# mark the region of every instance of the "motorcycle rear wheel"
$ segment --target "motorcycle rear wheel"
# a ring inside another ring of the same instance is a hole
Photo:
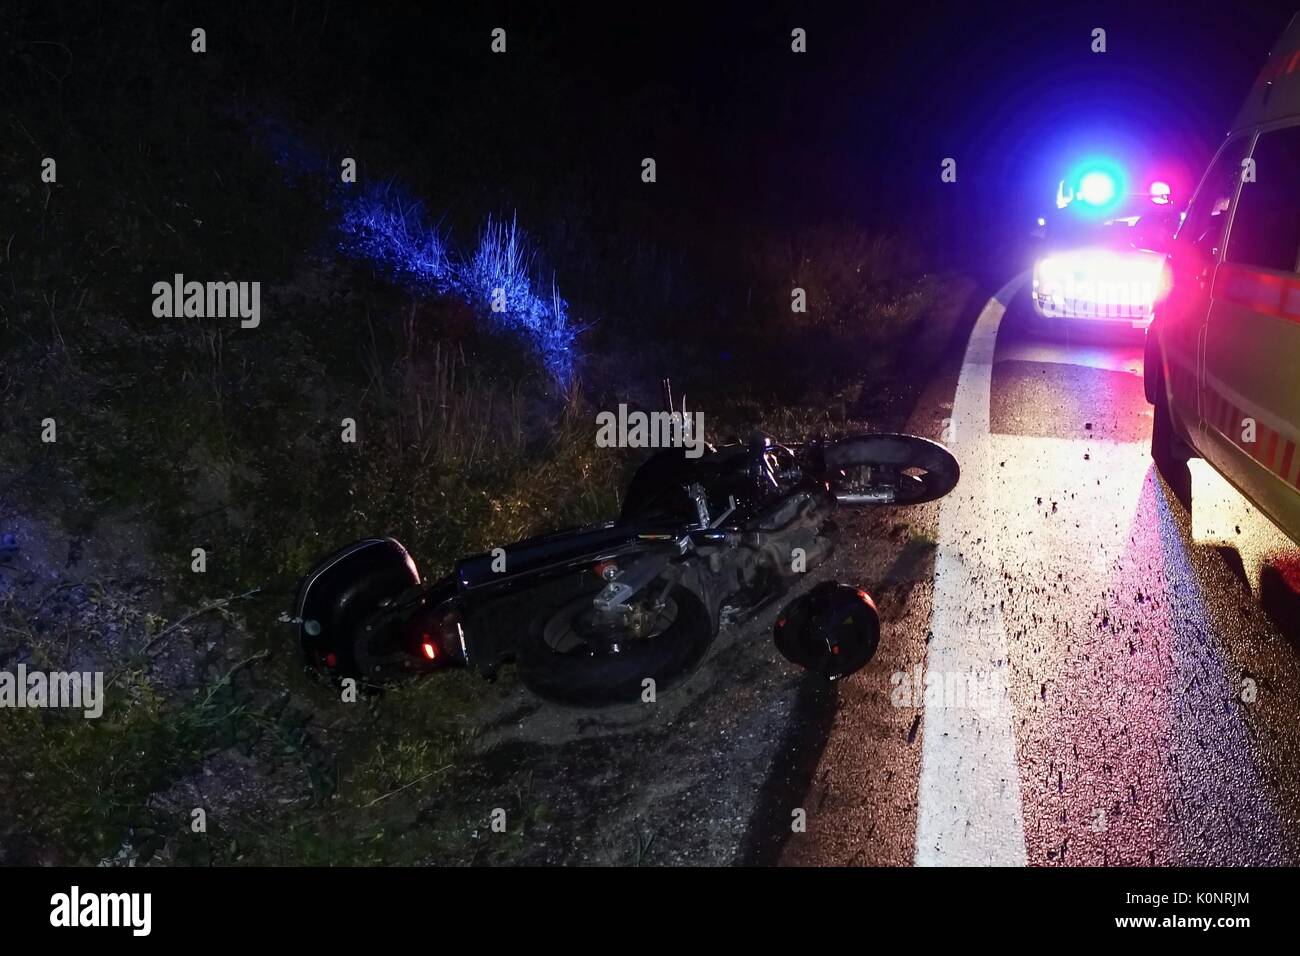
[[[656,581],[641,591],[641,601],[650,620],[649,633],[603,627],[597,635],[590,622],[592,603],[604,583],[598,582],[538,613],[516,649],[522,683],[541,698],[572,707],[591,708],[626,705],[641,702],[647,679],[653,680],[656,695],[670,689],[686,678],[700,663],[716,635],[706,607],[696,594],[682,585],[671,585],[665,594],[663,582]],[[649,607],[663,592],[663,606],[657,610]]]
[[[960,471],[956,458],[942,444],[917,436],[889,433],[851,436],[837,440],[825,452],[825,461],[830,489],[840,503],[847,506],[887,504],[910,505],[936,500],[952,491],[959,479]]]

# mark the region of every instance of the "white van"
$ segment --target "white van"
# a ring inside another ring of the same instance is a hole
[[[1166,474],[1195,454],[1201,456],[1300,543],[1300,15],[1296,16],[1279,39],[1191,200],[1165,262],[1162,294],[1146,337],[1144,380],[1147,398],[1155,407],[1151,453]]]

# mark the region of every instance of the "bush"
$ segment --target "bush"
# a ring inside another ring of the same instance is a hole
[[[567,303],[560,297],[553,280],[549,294],[536,292],[532,253],[514,218],[508,226],[489,217],[473,255],[462,271],[460,279],[470,301],[477,304],[497,324],[523,334],[532,341],[552,375],[563,385],[571,384],[573,371],[575,332],[569,320]]]

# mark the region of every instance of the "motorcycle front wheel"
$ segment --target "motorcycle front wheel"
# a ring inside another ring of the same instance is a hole
[[[949,493],[957,484],[960,472],[957,460],[943,445],[925,438],[903,434],[872,434],[851,436],[837,440],[825,450],[826,478],[835,497],[842,505],[855,506],[884,504],[909,505],[935,500]]]
[[[558,602],[538,613],[516,649],[522,683],[541,698],[574,707],[606,707],[639,703],[651,686],[657,696],[685,679],[702,660],[715,635],[707,609],[699,597],[686,587],[653,582],[634,600],[633,620],[615,623],[594,608],[593,600],[603,585],[603,581],[584,588],[580,594]]]

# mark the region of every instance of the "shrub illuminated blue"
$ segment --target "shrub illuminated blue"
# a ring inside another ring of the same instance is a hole
[[[338,249],[346,254],[373,262],[395,280],[422,294],[453,295],[463,299],[499,328],[522,337],[538,355],[550,375],[563,386],[570,383],[574,371],[576,331],[570,320],[567,303],[559,294],[552,279],[549,292],[539,288],[533,253],[513,216],[508,226],[489,217],[470,258],[457,257],[444,234],[428,221],[423,206],[396,183],[362,186],[335,181],[324,200],[339,213]],[[336,175],[336,167],[285,124],[268,117],[246,118],[256,139],[294,180],[318,181]],[[504,308],[499,311],[492,306],[503,300]]]
[[[486,312],[498,325],[519,331],[529,337],[550,371],[561,381],[567,381],[572,372],[575,332],[569,320],[567,303],[558,293],[552,280],[550,293],[539,293],[535,286],[532,256],[514,217],[508,226],[489,217],[473,255],[460,271],[459,280],[469,301]]]
[[[340,222],[340,248],[348,254],[369,259],[388,271],[397,279],[439,294],[446,294],[454,288],[453,273],[445,239],[426,220],[420,203],[404,196],[400,189],[389,185],[367,187],[352,195],[344,192]]]

